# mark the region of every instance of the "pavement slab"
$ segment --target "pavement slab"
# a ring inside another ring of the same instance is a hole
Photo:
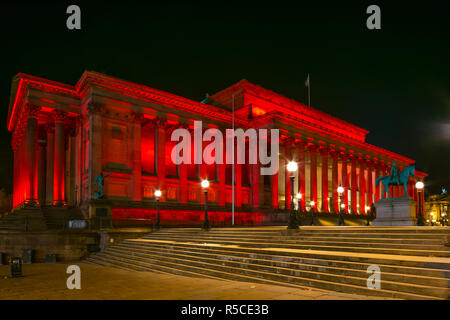
[[[375,299],[380,298],[313,289],[300,289],[282,286],[235,281],[188,277],[184,276],[163,274],[152,272],[131,271],[81,262],[72,263],[40,263],[23,266],[23,278],[9,278],[9,266],[0,265],[0,300],[145,300],[268,300],[313,300],[344,299],[348,300]],[[81,268],[81,290],[69,290],[66,285],[67,278],[71,275],[66,273],[67,267],[72,264],[77,265]]]

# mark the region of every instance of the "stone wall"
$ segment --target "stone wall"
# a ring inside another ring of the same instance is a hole
[[[46,254],[57,254],[57,261],[76,261],[81,259],[89,254],[89,250],[95,251],[100,249],[100,243],[107,244],[105,243],[113,244],[129,238],[137,238],[150,231],[149,229],[133,229],[131,230],[78,231],[65,232],[61,231],[20,232],[14,231],[0,231],[0,251],[4,256],[3,262],[6,263],[11,256],[22,257],[22,250],[29,249],[34,250],[34,262],[44,262]]]

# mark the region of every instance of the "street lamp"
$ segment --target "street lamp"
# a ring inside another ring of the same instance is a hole
[[[343,199],[342,199],[344,191],[345,191],[343,187],[341,186],[340,185],[337,189],[337,191],[339,195],[339,204],[340,202],[339,209],[339,217],[338,224],[339,226],[343,226],[344,224],[344,217],[343,212],[344,214],[345,204],[343,203]]]
[[[300,202],[302,198],[302,194],[301,193],[297,193],[296,198],[297,196],[297,206],[298,206],[297,210],[298,214],[297,212],[298,217],[297,217],[298,219],[297,220],[300,225],[300,223],[301,207]]]
[[[207,203],[207,194],[208,190],[207,190],[210,184],[208,180],[204,179],[201,183],[201,187],[203,188],[205,197],[205,205],[204,218],[203,227],[201,227],[205,230],[209,230],[210,228],[209,219],[208,221]]]
[[[418,211],[418,216],[417,223],[415,223],[419,226],[423,226],[424,224],[424,220],[421,211],[421,193],[424,187],[424,183],[422,181],[418,181],[415,186],[418,191],[418,206],[419,204]]]
[[[295,177],[293,173],[297,171],[298,167],[297,163],[294,161],[290,161],[287,166],[287,169],[289,173],[290,171],[291,189],[291,205],[290,209],[288,225],[287,228],[290,229],[298,229],[298,222],[296,216],[295,218],[294,205],[294,183]],[[286,193],[286,200],[288,196]]]
[[[161,197],[162,193],[159,189],[157,191],[156,189],[154,193],[156,204],[156,210],[157,212],[156,223],[155,227],[158,231],[160,228],[160,222],[159,205],[159,198]]]
[[[314,225],[314,211],[315,201],[310,201],[311,213],[311,225]]]

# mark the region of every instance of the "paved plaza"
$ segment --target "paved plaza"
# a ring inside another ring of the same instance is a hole
[[[126,300],[130,299],[139,300],[205,300],[209,299],[216,300],[321,300],[374,299],[370,297],[333,292],[306,288],[304,289],[262,284],[201,278],[194,278],[176,275],[150,272],[130,271],[80,262],[74,263],[81,268],[81,290],[68,290],[66,284],[67,279],[70,275],[65,272],[69,263],[47,263],[27,265],[23,266],[23,278],[9,278],[9,265],[0,265],[0,300],[33,300],[37,299],[48,300],[96,300],[113,299]]]

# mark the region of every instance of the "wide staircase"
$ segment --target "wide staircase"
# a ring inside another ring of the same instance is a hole
[[[192,228],[176,229],[164,229],[149,234],[139,239],[127,240],[87,258],[88,262],[140,271],[152,271],[190,276],[253,282],[304,288],[312,288],[349,293],[398,299],[449,299],[450,261],[450,229],[446,227],[313,227],[302,226],[299,232],[288,235],[285,227],[227,228],[216,228],[207,232]],[[367,285],[369,274],[367,270],[372,264],[380,267],[381,289],[369,289]]]

